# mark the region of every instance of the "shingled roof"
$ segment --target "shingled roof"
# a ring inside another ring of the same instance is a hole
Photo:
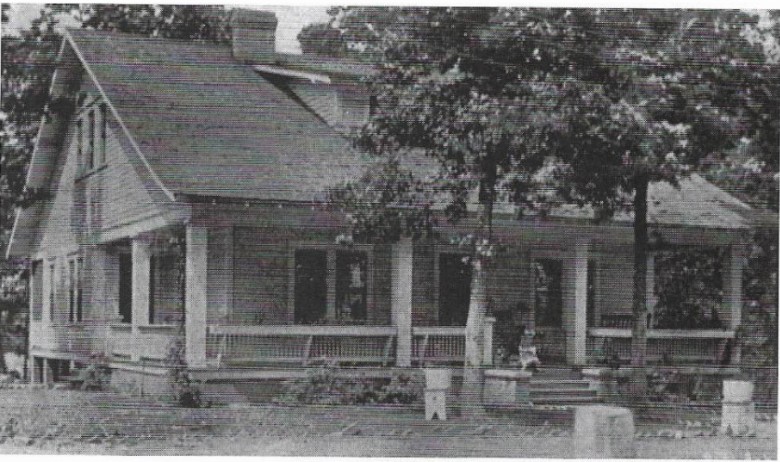
[[[270,200],[307,201],[321,199],[328,187],[359,176],[371,159],[352,150],[349,142],[309,110],[260,75],[251,66],[235,61],[230,46],[210,43],[140,37],[131,35],[78,29],[68,31],[74,46],[115,108],[152,168],[167,189],[177,194],[215,196]]]
[[[211,43],[139,37],[131,35],[78,29],[68,31],[73,43],[129,129],[154,171],[169,190],[182,194],[268,200],[303,201],[322,200],[328,188],[359,177],[373,160],[353,149],[347,140],[294,98],[264,78],[249,65],[235,61],[230,46]],[[750,207],[697,175],[681,180],[679,188],[663,183],[651,185],[649,192],[648,219],[651,224],[745,230],[754,224],[756,212]],[[362,77],[374,73],[370,66],[277,54],[273,64],[293,69]],[[553,209],[552,216],[585,219],[593,217],[590,209],[564,205]],[[615,217],[616,221],[630,221],[630,214]]]

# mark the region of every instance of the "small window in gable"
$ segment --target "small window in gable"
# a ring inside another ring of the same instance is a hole
[[[107,106],[105,103],[101,103],[99,107],[99,131],[98,150],[98,154],[97,165],[100,166],[105,164],[106,156],[106,149],[107,127]]]
[[[87,155],[88,161],[87,165],[89,170],[95,169],[95,113],[93,109],[88,112],[88,146]]]
[[[79,119],[76,123],[77,133],[76,131],[77,154],[77,164],[79,172],[82,172],[84,169],[83,146],[83,122]]]

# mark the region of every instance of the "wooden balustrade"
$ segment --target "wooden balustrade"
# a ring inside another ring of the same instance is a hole
[[[651,329],[647,331],[647,353],[646,360],[651,363],[667,363],[683,365],[692,364],[706,364],[717,365],[729,362],[730,344],[734,338],[734,331],[708,330]],[[590,329],[587,341],[587,353],[589,362],[594,363],[606,358],[610,358],[616,355],[620,358],[621,362],[629,362],[631,357],[631,349],[632,333],[630,329],[608,328]]]
[[[235,366],[274,363],[288,363],[304,365],[319,361],[340,363],[389,365],[394,360],[397,329],[391,326],[324,326],[279,325],[275,326],[210,326],[208,330],[206,355],[209,362],[217,366],[231,365]]]
[[[130,361],[141,361],[164,364],[180,328],[174,325],[159,325],[137,326],[135,333],[130,324],[117,324],[109,326],[109,355],[112,359]]]
[[[461,327],[413,327],[412,332],[412,361],[420,365],[436,363],[463,363],[465,356],[465,328]]]

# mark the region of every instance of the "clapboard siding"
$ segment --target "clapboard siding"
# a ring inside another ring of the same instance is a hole
[[[129,156],[136,157],[137,153],[126,152],[126,147],[129,143],[124,134],[118,122],[109,111],[108,116],[108,129],[106,143],[106,163],[104,168],[87,178],[88,186],[93,194],[99,198],[102,210],[99,219],[102,229],[109,229],[136,222],[145,218],[159,214],[161,211],[153,200],[133,163],[129,162]],[[98,93],[90,79],[84,78],[85,84],[81,89],[91,97],[97,97]],[[75,144],[71,149],[75,154]]]
[[[230,317],[230,323],[249,325],[266,324],[288,324],[293,322],[293,310],[289,307],[287,286],[289,277],[288,248],[285,236],[274,229],[240,227],[235,229],[234,238],[234,279],[235,289],[233,301],[233,311]]]

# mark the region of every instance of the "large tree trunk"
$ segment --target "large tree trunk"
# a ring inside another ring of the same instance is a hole
[[[486,282],[487,278],[484,265],[479,256],[475,256],[472,265],[472,271],[471,290],[469,308],[465,333],[465,351],[463,384],[459,398],[462,416],[475,416],[484,412],[481,401],[482,381],[482,373],[481,368],[483,355],[484,333],[484,322],[487,305]]]
[[[480,367],[482,363],[483,351],[483,343],[484,321],[486,310],[487,301],[486,290],[486,274],[482,261],[476,256],[472,265],[472,273],[471,290],[468,315],[465,333],[465,367]]]
[[[633,286],[633,303],[632,309],[634,317],[634,321],[632,334],[631,365],[633,369],[632,380],[632,390],[635,397],[641,399],[645,395],[647,382],[645,368],[647,345],[647,302],[646,298],[647,290],[647,251],[648,237],[647,214],[647,197],[649,182],[647,175],[639,175],[636,181],[634,203],[634,263]]]
[[[5,331],[4,326],[2,322],[3,314],[4,313],[0,312],[0,373],[7,373],[7,366],[5,360],[5,350],[3,344],[3,332]]]

